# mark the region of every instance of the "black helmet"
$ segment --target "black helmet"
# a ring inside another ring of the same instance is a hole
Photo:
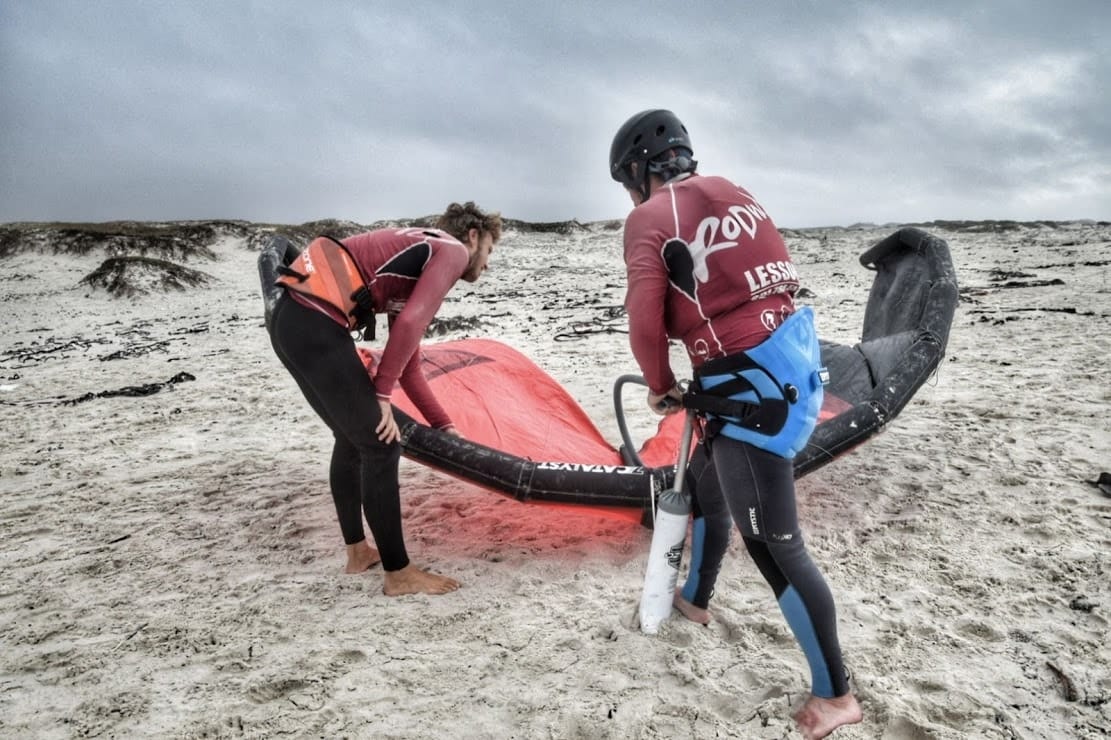
[[[673,176],[683,172],[693,172],[697,164],[692,158],[693,148],[685,126],[671,111],[659,109],[641,111],[630,118],[619,130],[615,136],[610,150],[610,173],[612,178],[627,188],[640,190],[647,197],[645,182],[647,175],[651,172]],[[680,155],[663,163],[647,164],[670,149],[681,149]],[[634,174],[630,165],[635,162],[640,163]]]

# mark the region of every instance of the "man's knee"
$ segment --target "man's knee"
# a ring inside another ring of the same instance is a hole
[[[397,464],[400,458],[402,449],[401,444],[397,442],[387,444],[382,442],[374,435],[369,439],[356,445],[357,457],[365,464],[369,464],[373,466],[385,466]]]
[[[782,572],[789,574],[801,567],[809,567],[810,559],[801,532],[796,532],[777,533],[769,532],[765,540],[769,552]]]

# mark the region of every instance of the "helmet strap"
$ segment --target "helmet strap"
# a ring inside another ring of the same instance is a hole
[[[662,161],[643,161],[644,176],[637,191],[642,195],[642,199],[646,201],[650,193],[650,186],[649,181],[651,176],[655,175],[660,177],[664,183],[668,182],[677,177],[695,172],[698,163],[685,153],[685,149],[680,151],[675,157]]]

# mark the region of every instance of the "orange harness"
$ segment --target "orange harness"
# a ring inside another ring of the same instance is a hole
[[[293,290],[326,302],[341,311],[347,319],[348,329],[353,331],[363,326],[373,325],[374,310],[372,297],[364,279],[354,259],[341,242],[331,237],[324,236],[316,238],[289,266],[279,266],[276,283]]]

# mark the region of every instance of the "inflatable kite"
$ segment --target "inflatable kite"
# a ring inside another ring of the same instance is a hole
[[[654,436],[636,450],[629,438],[620,399],[623,384],[643,381],[635,376],[621,376],[615,383],[614,399],[623,446],[615,449],[563,387],[525,356],[505,344],[489,339],[469,339],[421,345],[422,366],[430,385],[463,438],[430,428],[401,391],[394,394],[404,456],[443,472],[521,500],[632,508],[648,523],[655,495],[671,486],[684,415],[666,416]],[[821,341],[822,364],[830,371],[817,427],[794,461],[796,478],[808,474],[872,437],[894,418],[937,367],[943,355],[957,302],[957,281],[946,242],[915,228],[903,228],[876,244],[859,258],[862,265],[875,273],[866,308],[860,343],[850,346]],[[258,259],[267,322],[282,289],[274,284],[278,266],[290,262],[298,251],[285,237],[275,236]],[[370,373],[377,354],[360,350]]]

